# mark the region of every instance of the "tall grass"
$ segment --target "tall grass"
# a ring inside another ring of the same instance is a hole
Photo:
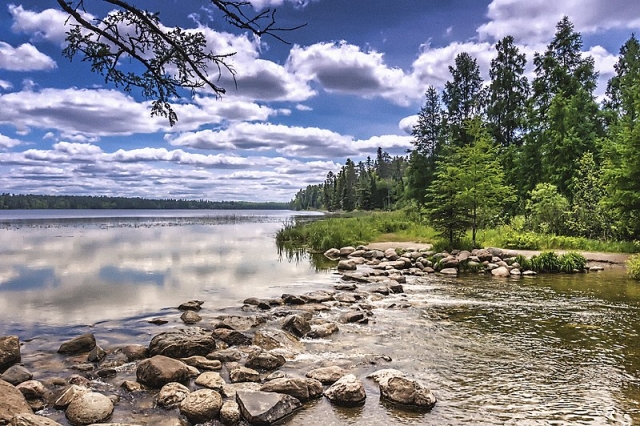
[[[634,255],[629,258],[626,263],[627,269],[627,271],[630,277],[637,280],[640,280],[640,255]]]

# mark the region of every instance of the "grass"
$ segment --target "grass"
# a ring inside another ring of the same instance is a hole
[[[630,257],[626,263],[627,269],[627,271],[630,277],[637,280],[640,280],[640,255],[635,255]]]
[[[448,247],[447,242],[442,239],[434,229],[426,224],[417,212],[409,210],[399,210],[391,212],[363,212],[346,215],[325,217],[317,220],[285,223],[276,236],[276,242],[279,247],[301,247],[314,251],[324,251],[330,248],[363,245],[373,242],[403,242],[432,243],[435,251]],[[477,244],[483,247],[498,247],[511,249],[592,251],[620,253],[640,253],[640,242],[601,241],[584,238],[541,234],[520,230],[508,225],[504,225],[493,229],[480,230],[477,236]],[[463,239],[455,248],[466,249],[472,248],[470,231]]]

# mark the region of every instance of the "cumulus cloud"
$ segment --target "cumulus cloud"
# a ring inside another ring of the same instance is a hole
[[[11,82],[3,80],[0,79],[0,89],[5,90],[9,90],[14,87],[13,86]]]
[[[0,134],[0,148],[4,149],[13,147],[21,144],[22,142],[21,141],[7,136],[2,134]]]
[[[62,11],[57,9],[46,9],[40,12],[25,10],[23,6],[10,4],[8,9],[13,21],[11,29],[17,33],[25,33],[31,35],[31,41],[36,41],[45,40],[59,44],[63,44],[66,36],[66,31],[70,29],[69,25],[65,25],[68,15]],[[84,16],[90,20],[94,18],[88,14]]]
[[[398,125],[398,126],[403,132],[409,135],[411,135],[414,127],[417,125],[418,121],[418,115],[412,115],[401,119]]]
[[[56,62],[51,58],[45,54],[41,53],[36,47],[28,43],[23,44],[15,48],[7,43],[0,41],[0,69],[4,69],[10,71],[24,71],[47,70],[56,68]]]
[[[585,33],[593,33],[610,29],[640,29],[640,9],[636,0],[567,0],[563,1],[531,0],[525,2],[517,0],[493,0],[489,6],[487,15],[490,21],[478,27],[477,32],[481,40],[492,40],[496,41],[507,35],[512,35],[520,43],[529,45],[548,42],[553,36],[556,24],[564,15],[569,16],[578,31]]]

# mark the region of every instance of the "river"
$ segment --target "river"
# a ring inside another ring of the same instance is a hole
[[[379,393],[373,382],[363,378],[369,395],[364,406],[353,409],[335,408],[325,398],[307,404],[305,409],[284,423],[289,425],[474,424],[632,424],[640,422],[640,284],[626,278],[623,267],[607,267],[605,272],[502,280],[472,275],[456,278],[433,276],[408,280],[404,294],[371,300],[374,314],[368,325],[340,325],[340,332],[329,339],[305,340],[306,352],[285,365],[284,371],[298,372],[321,365],[338,364],[351,369],[360,377],[379,368],[397,368],[431,386],[439,401],[430,413],[412,413],[390,407],[379,400]],[[96,212],[0,212],[0,335],[17,334],[23,343],[23,362],[33,370],[55,369],[60,363],[54,353],[61,341],[91,330],[104,348],[127,343],[147,343],[155,332],[180,325],[177,303],[200,298],[209,312],[237,312],[244,297],[276,297],[284,293],[299,294],[316,289],[330,289],[340,278],[330,270],[323,270],[306,258],[289,259],[278,253],[273,236],[292,212],[168,211],[100,211]],[[146,322],[157,317],[169,320],[169,324],[159,327]],[[113,421],[132,421],[115,412]],[[49,413],[59,422],[65,418]]]

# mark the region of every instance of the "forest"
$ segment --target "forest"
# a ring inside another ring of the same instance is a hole
[[[263,202],[228,201],[193,200],[181,199],[156,199],[98,196],[41,195],[19,194],[2,193],[0,197],[0,210],[5,209],[224,209],[245,209],[278,210],[290,208],[288,203]]]
[[[441,93],[434,87],[426,87],[424,102],[412,132],[412,147],[406,156],[393,157],[379,149],[375,159],[356,163],[348,159],[338,172],[329,171],[324,182],[301,189],[291,202],[293,208],[341,211],[409,208],[417,212],[447,240],[454,242],[470,231],[474,244],[478,229],[508,224],[522,231],[606,240],[639,240],[640,235],[640,43],[634,34],[621,46],[613,77],[608,82],[604,98],[596,99],[597,78],[593,57],[582,53],[583,39],[567,16],[557,23],[555,35],[544,51],[533,56],[534,77],[530,80],[526,75],[527,58],[514,43],[514,38],[508,35],[497,43],[489,71],[490,81],[483,81],[476,58],[462,52],[449,67],[450,77]]]

